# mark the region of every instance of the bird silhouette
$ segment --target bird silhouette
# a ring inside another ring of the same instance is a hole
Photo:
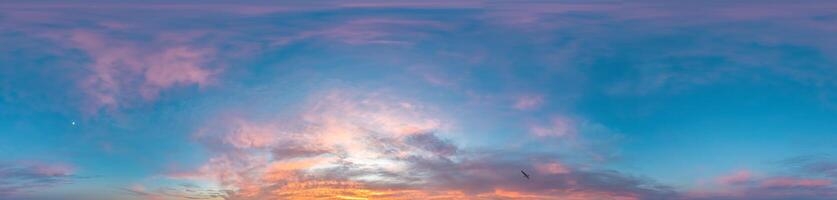
[[[530,176],[527,174],[522,170],[521,171],[521,172],[523,175],[527,180],[530,179]]]

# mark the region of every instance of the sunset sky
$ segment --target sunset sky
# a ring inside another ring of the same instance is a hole
[[[745,200],[837,200],[837,1],[775,1],[769,0],[711,1],[383,1],[30,1],[0,0],[0,200],[153,200],[380,199]]]

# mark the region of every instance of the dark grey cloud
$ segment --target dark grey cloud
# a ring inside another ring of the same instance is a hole
[[[457,151],[457,147],[452,144],[448,141],[443,140],[439,138],[433,133],[423,133],[411,135],[406,138],[406,143],[441,156],[449,156],[454,155]]]
[[[641,199],[673,199],[677,194],[674,188],[657,183],[650,179],[634,176],[613,170],[595,170],[575,168],[571,167],[566,173],[553,173],[538,171],[536,165],[529,156],[518,158],[484,155],[472,155],[459,161],[454,161],[447,159],[430,159],[418,157],[412,157],[407,159],[411,164],[411,170],[423,172],[428,176],[428,187],[443,189],[456,189],[475,194],[493,191],[499,189],[535,194],[560,196],[575,193],[590,193],[605,194],[612,197],[637,197]],[[521,168],[531,175],[532,179],[524,179],[520,174]],[[550,162],[558,162],[557,159]]]

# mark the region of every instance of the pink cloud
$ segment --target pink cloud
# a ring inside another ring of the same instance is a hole
[[[74,168],[68,165],[62,164],[36,164],[32,166],[31,165],[32,170],[37,174],[43,176],[67,176],[73,174],[75,170]]]
[[[137,196],[141,196],[143,200],[162,200],[166,198],[162,195],[156,194],[147,190],[143,185],[141,185],[135,184],[125,190]]]
[[[439,87],[443,87],[449,89],[456,89],[459,87],[458,82],[461,81],[462,77],[456,76],[450,76],[449,73],[444,73],[439,70],[437,66],[429,65],[417,64],[409,67],[409,72],[419,77],[423,80],[431,85]]]
[[[484,5],[478,1],[366,1],[364,2],[347,2],[340,5],[341,7],[352,8],[477,8]]]
[[[556,162],[551,162],[547,163],[540,163],[535,165],[536,170],[537,170],[542,173],[549,174],[565,174],[570,173],[570,168],[560,163]]]
[[[183,85],[196,84],[199,86],[204,86],[210,84],[213,72],[206,69],[201,66],[207,60],[206,56],[211,54],[210,50],[204,49],[196,49],[182,46],[165,49],[164,51],[150,57],[151,61],[147,62],[144,76],[145,82],[141,89],[143,98],[154,99],[159,91],[176,85]]]
[[[441,29],[447,26],[443,23],[426,20],[412,20],[392,18],[365,18],[361,19],[350,20],[334,25],[327,26],[318,30],[304,31],[289,37],[281,37],[274,40],[274,45],[282,45],[301,40],[313,38],[321,38],[346,44],[353,45],[410,45],[417,39],[427,36],[426,29]]]
[[[835,191],[829,186],[833,185],[831,180],[827,179],[817,179],[793,177],[779,177],[757,178],[749,171],[745,170],[741,170],[725,176],[717,177],[717,182],[721,184],[719,188],[692,189],[684,194],[685,199],[810,199],[810,197],[828,196],[833,195]]]
[[[449,80],[439,75],[430,73],[424,73],[426,74],[422,74],[422,78],[426,81],[434,85],[439,86],[448,86],[453,85],[452,81]]]
[[[530,132],[536,136],[541,137],[559,137],[568,136],[576,134],[577,130],[576,126],[575,121],[569,118],[561,116],[556,116],[551,119],[548,123],[544,124],[538,124],[530,126]]]
[[[241,120],[234,120],[237,124],[235,129],[224,137],[224,142],[229,144],[237,148],[263,148],[271,145],[278,140],[281,134],[277,132],[278,128],[270,125],[260,125],[254,124]]]
[[[717,182],[718,182],[725,185],[737,185],[747,183],[752,181],[753,177],[750,171],[745,170],[741,170],[734,173],[717,178]]]
[[[303,6],[297,6],[285,5],[281,6],[273,5],[243,5],[233,4],[211,3],[172,3],[168,2],[164,3],[153,3],[149,2],[137,3],[128,2],[96,4],[76,3],[69,2],[67,3],[12,3],[0,5],[0,9],[23,9],[30,10],[37,9],[46,10],[69,9],[77,9],[89,11],[96,11],[116,9],[123,10],[143,10],[166,11],[197,11],[206,12],[231,13],[245,15],[257,15],[288,11],[295,11],[311,9]]]
[[[522,110],[530,110],[535,109],[539,107],[543,104],[544,99],[543,95],[521,95],[523,96],[518,96],[513,106],[515,109]]]
[[[361,19],[347,22],[347,23],[328,29],[321,33],[321,36],[341,41],[348,44],[358,45],[365,44],[401,44],[399,45],[409,44],[409,42],[398,37],[409,35],[420,36],[422,32],[396,29],[396,27],[403,26],[413,27],[418,26],[434,26],[436,23],[428,21],[390,19]]]
[[[596,12],[613,11],[619,6],[608,4],[589,4],[567,3],[529,3],[521,4],[512,2],[500,5],[489,10],[485,16],[492,21],[518,28],[523,28],[543,26],[549,26],[546,28],[554,28],[558,25],[564,25],[556,22],[550,23],[543,23],[546,17],[559,14],[573,12]]]
[[[7,197],[12,198],[16,196],[64,184],[70,183],[76,179],[75,168],[71,165],[60,163],[49,163],[38,161],[18,161],[11,163],[0,163],[0,197]]]
[[[837,8],[837,3],[829,2],[819,2],[815,3],[809,2],[799,2],[797,3],[780,4],[772,3],[759,4],[737,3],[730,3],[730,5],[713,8],[716,12],[719,18],[731,20],[757,20],[789,18],[802,18],[816,16],[817,14],[830,12]]]
[[[762,187],[772,188],[777,187],[821,187],[830,186],[832,183],[832,181],[827,179],[806,179],[802,178],[782,177],[777,178],[773,178],[765,180],[761,184]]]
[[[65,37],[56,38],[62,40],[66,39],[65,43],[73,47],[83,50],[90,58],[92,62],[86,66],[91,72],[88,76],[79,81],[79,86],[90,98],[90,106],[85,110],[93,114],[101,108],[115,109],[129,103],[131,99],[138,96],[147,101],[155,100],[161,91],[177,86],[197,85],[202,87],[211,84],[216,71],[206,66],[209,60],[209,56],[215,52],[211,49],[190,47],[186,45],[150,46],[143,46],[134,42],[109,38],[94,32],[77,30],[71,32]]]

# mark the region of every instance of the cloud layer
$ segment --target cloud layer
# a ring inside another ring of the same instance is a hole
[[[520,199],[581,199],[598,198],[621,199],[659,199],[674,196],[672,189],[649,180],[624,174],[617,171],[578,168],[565,164],[555,155],[524,155],[510,151],[487,151],[461,148],[444,137],[449,122],[433,116],[420,103],[404,101],[385,95],[360,95],[344,92],[330,92],[312,97],[306,108],[296,117],[269,120],[265,122],[254,122],[235,117],[223,119],[221,124],[216,124],[196,133],[196,137],[217,154],[196,171],[170,176],[175,179],[206,179],[215,181],[232,191],[226,199],[260,199],[283,198],[292,199],[342,197],[351,198],[402,198],[483,199],[503,198]],[[526,180],[518,173],[522,168],[531,172],[532,180]]]

